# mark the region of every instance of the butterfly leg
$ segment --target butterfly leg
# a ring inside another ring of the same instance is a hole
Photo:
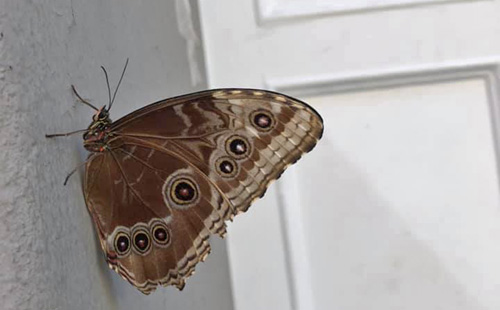
[[[80,164],[71,171],[66,177],[63,184],[65,187],[69,179],[74,173],[78,171],[78,169],[79,169],[86,164],[87,164],[88,160],[86,160],[86,161]]]
[[[66,133],[50,134],[45,134],[46,138],[50,138],[64,136],[69,136],[74,134],[84,132],[88,130],[86,129],[80,129],[82,130],[78,130]],[[74,85],[71,85],[72,90],[76,97],[83,103],[89,106],[95,110],[98,111],[100,110],[98,109],[90,103],[81,97],[77,91]]]
[[[68,136],[79,133],[87,131],[89,129],[82,129],[78,130],[66,133],[48,134],[45,135],[46,138],[51,138],[55,137]]]

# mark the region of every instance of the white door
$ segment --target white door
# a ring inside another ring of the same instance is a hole
[[[374,0],[199,0],[203,39],[210,87],[252,87],[273,89],[304,99],[319,111],[325,122],[325,133],[317,148],[292,167],[248,213],[237,218],[228,233],[228,248],[235,310],[278,309],[306,310],[411,309],[500,310],[500,210],[497,154],[499,121],[500,4],[496,1]]]

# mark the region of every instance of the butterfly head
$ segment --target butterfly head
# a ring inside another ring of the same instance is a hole
[[[112,122],[109,117],[109,113],[105,106],[104,106],[96,112],[92,118],[92,122],[83,136],[84,142],[84,146],[88,151],[93,152],[103,152],[106,148],[110,130],[110,126]]]

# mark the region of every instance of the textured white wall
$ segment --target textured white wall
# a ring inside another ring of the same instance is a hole
[[[231,290],[229,286],[225,243],[214,239],[214,251],[205,264],[201,264],[183,292],[172,289],[164,289],[149,296],[144,296],[122,280],[106,266],[82,197],[81,173],[74,176],[66,187],[61,186],[66,174],[86,157],[81,146],[81,136],[51,140],[45,139],[43,134],[85,128],[88,124],[93,111],[76,101],[70,90],[70,84],[75,84],[82,95],[98,105],[106,104],[107,95],[100,65],[107,66],[114,86],[126,58],[130,58],[129,67],[112,112],[112,118],[116,119],[134,109],[162,98],[202,88],[205,82],[193,87],[193,67],[189,65],[188,45],[179,32],[174,1],[156,1],[142,2],[131,0],[110,1],[88,0],[0,0],[0,145],[0,299],[0,309],[181,309],[232,309]],[[194,52],[194,58],[200,60],[200,51]]]

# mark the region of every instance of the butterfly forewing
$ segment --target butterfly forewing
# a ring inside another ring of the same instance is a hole
[[[210,234],[225,235],[225,221],[248,209],[253,200],[263,195],[270,182],[278,178],[287,167],[313,148],[321,136],[323,129],[322,119],[315,111],[304,103],[287,96],[267,91],[240,89],[222,89],[202,92],[165,100],[135,111],[111,125],[108,147],[104,152],[93,154],[87,166],[85,185],[85,195],[88,207],[99,231],[99,235],[110,266],[144,293],[149,293],[159,284],[183,287],[185,279],[193,272],[195,265],[206,257],[210,250],[207,240]]]

